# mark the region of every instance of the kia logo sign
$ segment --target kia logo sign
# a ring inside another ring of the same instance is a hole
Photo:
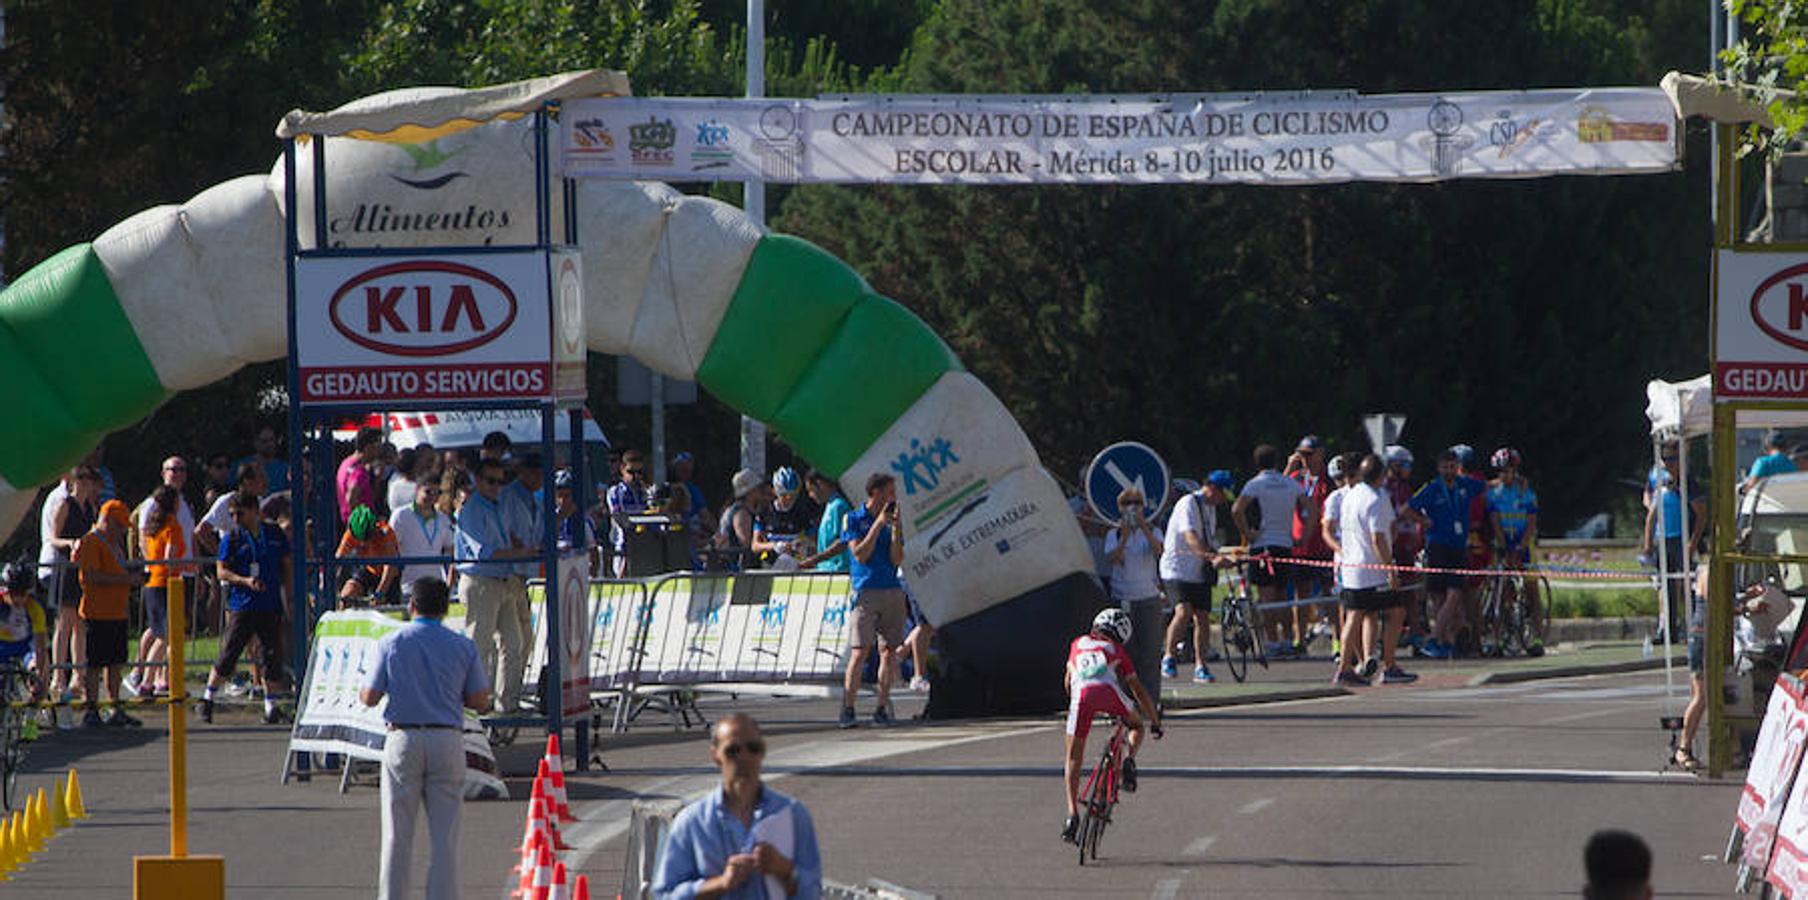
[[[1780,342],[1797,349],[1808,350],[1808,263],[1802,263],[1777,272],[1758,286],[1751,297],[1750,312],[1753,320],[1766,334]]]
[[[415,357],[444,356],[463,352],[485,345],[506,333],[517,316],[517,299],[504,281],[480,269],[449,261],[422,260],[391,263],[360,273],[336,289],[329,302],[329,317],[335,329],[357,345],[385,354]]]

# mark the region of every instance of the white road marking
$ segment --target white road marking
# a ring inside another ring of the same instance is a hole
[[[1151,895],[1152,900],[1174,900],[1178,895],[1183,882],[1179,879],[1165,879],[1156,883]]]
[[[1204,856],[1217,841],[1216,836],[1205,836],[1192,841],[1183,851],[1183,855],[1190,857]]]
[[[1272,798],[1260,798],[1247,803],[1237,811],[1241,814],[1248,815],[1257,813],[1274,804],[1275,800]]]
[[[1639,709],[1642,707],[1621,705],[1606,709],[1577,713],[1539,721],[1535,724],[1541,726],[1554,725],[1619,714]]]
[[[777,770],[767,773],[764,781],[776,781],[796,772],[851,765],[903,754],[948,748],[966,744],[1060,729],[1059,722],[1004,730],[978,728],[924,729],[921,737],[895,738],[889,735],[883,740],[842,739],[817,741],[775,749],[767,763]],[[573,804],[573,813],[580,820],[564,831],[564,838],[573,848],[564,859],[569,869],[578,872],[596,851],[628,830],[634,798]],[[669,777],[650,783],[636,792],[637,796],[662,795],[689,799],[719,784],[720,774],[700,765],[696,774]],[[511,879],[500,893],[505,898],[515,886]]]
[[[1471,739],[1467,737],[1454,737],[1435,741],[1427,745],[1426,744],[1424,749],[1436,749],[1453,746],[1459,744],[1464,743]]]

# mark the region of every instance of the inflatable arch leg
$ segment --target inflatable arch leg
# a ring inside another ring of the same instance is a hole
[[[1103,602],[1089,553],[1062,495],[1009,412],[916,316],[873,290],[843,262],[799,238],[764,233],[737,209],[654,183],[588,182],[580,185],[576,216],[585,261],[588,345],[597,352],[631,355],[666,375],[696,381],[739,411],[768,423],[812,463],[838,477],[853,499],[874,471],[897,475],[906,532],[906,572],[925,614],[940,630],[950,669],[931,694],[932,715],[1004,714],[1059,709],[1065,646]],[[111,431],[139,419],[168,397],[286,353],[281,163],[270,175],[227,180],[184,203],[148,209],[36,266],[0,294],[0,382],[20,439],[0,444],[0,525],[12,526],[29,506],[34,493]],[[328,138],[328,235],[347,247],[532,242],[532,167],[525,164],[525,123],[497,122],[436,137],[432,155],[378,141]],[[299,154],[298,202],[302,235],[313,235],[311,154]],[[71,334],[82,335],[84,354],[58,352]],[[421,95],[418,89],[365,99],[362,105]]]

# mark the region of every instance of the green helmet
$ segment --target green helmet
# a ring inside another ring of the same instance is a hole
[[[353,538],[362,541],[369,538],[374,528],[376,521],[375,513],[366,505],[359,505],[353,509],[348,520],[348,528]]]

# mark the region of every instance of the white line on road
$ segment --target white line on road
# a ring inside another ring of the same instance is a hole
[[[1165,879],[1157,882],[1151,895],[1152,900],[1173,900],[1177,897],[1182,883],[1181,879]]]
[[[1205,836],[1192,841],[1183,851],[1183,855],[1189,857],[1197,857],[1205,855],[1217,841],[1216,836]]]
[[[1541,726],[1554,725],[1619,714],[1636,710],[1643,707],[1619,705],[1608,709],[1582,712],[1539,721],[1537,725]]]
[[[1424,749],[1438,749],[1452,746],[1469,741],[1469,737],[1454,737],[1436,741],[1426,745]]]
[[[1238,811],[1241,814],[1248,815],[1257,813],[1275,803],[1274,798],[1259,798],[1242,806]]]

